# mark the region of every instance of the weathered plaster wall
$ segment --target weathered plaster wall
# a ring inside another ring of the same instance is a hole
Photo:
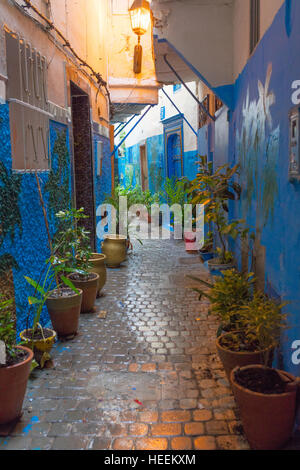
[[[235,0],[233,10],[233,77],[236,79],[243,69],[248,60],[250,52],[250,0]],[[260,12],[260,36],[263,37],[265,33],[272,23],[275,15],[284,2],[284,0],[261,0],[260,3],[261,7]]]

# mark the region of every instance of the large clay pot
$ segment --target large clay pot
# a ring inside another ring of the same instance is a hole
[[[79,289],[79,294],[75,293],[71,296],[51,297],[51,293],[48,298],[46,303],[53,327],[54,329],[60,337],[68,336],[74,334],[78,333],[79,323],[79,319],[81,310],[82,298],[82,290]]]
[[[22,362],[12,366],[0,368],[0,424],[7,424],[17,419],[21,415],[24,398],[31,367],[31,363],[33,358],[33,352],[29,349],[23,346],[18,346],[18,348],[28,352],[28,357]]]
[[[68,276],[76,288],[82,290],[82,296],[81,313],[89,313],[93,310],[97,296],[98,286],[99,275],[93,272],[94,278],[86,280],[77,280],[72,278],[73,275],[71,274]]]
[[[285,375],[292,382],[287,387],[287,392],[282,394],[265,394],[254,392],[241,386],[235,381],[235,375],[236,369],[231,372],[231,382],[235,398],[239,407],[244,430],[247,438],[252,449],[259,450],[277,450],[283,447],[289,440],[292,434],[294,425],[296,410],[297,385],[294,377],[286,372],[278,371],[281,374]],[[243,367],[242,370],[250,368],[264,368],[263,366],[255,365]]]
[[[127,237],[120,235],[106,235],[103,243],[102,244],[102,250],[106,257],[106,265],[111,268],[115,268],[120,266],[122,262],[124,262],[126,258],[126,249]]]
[[[106,259],[106,255],[102,254],[94,253],[93,252],[92,257],[89,261],[89,262],[92,266],[92,268],[88,271],[97,273],[99,275],[98,286],[98,296],[106,283],[107,277],[106,265],[105,264]]]
[[[223,347],[221,344],[223,338],[231,333],[225,333],[217,338],[216,343],[217,351],[220,359],[222,363],[228,379],[230,383],[230,379],[231,371],[238,366],[240,367],[255,364],[265,364],[266,359],[267,357],[269,365],[272,360],[273,356],[273,346],[267,349],[262,351],[252,352],[240,352],[232,351]]]

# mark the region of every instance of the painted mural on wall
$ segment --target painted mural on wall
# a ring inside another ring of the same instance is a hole
[[[250,214],[254,215],[256,223],[255,229],[260,234],[267,222],[272,222],[274,211],[274,206],[278,191],[277,169],[279,157],[279,146],[280,126],[275,127],[273,124],[271,109],[276,101],[275,94],[270,89],[270,83],[272,72],[272,64],[268,64],[265,83],[258,81],[258,99],[250,100],[250,94],[248,86],[247,95],[242,110],[242,122],[241,127],[236,136],[237,154],[239,158],[242,169],[241,176],[241,183],[244,190],[242,200],[242,213],[246,219],[246,214]]]

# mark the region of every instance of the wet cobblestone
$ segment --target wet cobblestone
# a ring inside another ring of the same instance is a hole
[[[189,289],[192,282],[185,278],[186,273],[208,278],[208,274],[197,256],[185,254],[183,242],[172,241],[146,241],[143,246],[136,244],[134,252],[120,269],[109,270],[103,297],[97,301],[99,307],[107,312],[106,319],[101,319],[95,314],[86,314],[81,316],[80,334],[71,342],[57,342],[53,350],[54,369],[36,371],[29,381],[22,420],[9,438],[0,439],[0,450],[11,449],[118,449],[122,450],[145,449],[203,450],[218,449],[247,449],[248,445],[241,433],[241,424],[229,385],[215,351],[216,320],[208,314],[208,303],[204,301],[199,302],[197,295]]]

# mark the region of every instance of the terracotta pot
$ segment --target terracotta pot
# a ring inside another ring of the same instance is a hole
[[[18,346],[18,348],[28,352],[28,357],[22,362],[12,366],[0,368],[0,424],[7,424],[17,419],[21,415],[24,398],[31,367],[31,363],[33,358],[33,352],[29,349],[23,346]]]
[[[254,352],[240,352],[232,351],[223,347],[221,344],[223,338],[231,333],[225,333],[218,337],[216,341],[216,344],[218,355],[222,363],[228,379],[230,383],[230,375],[232,370],[238,366],[240,367],[248,365],[257,364],[264,364],[266,359],[266,358],[270,358],[268,364],[272,363],[273,356],[273,352],[274,348],[270,347],[266,350]]]
[[[289,440],[292,434],[294,425],[296,410],[297,384],[289,384],[287,393],[279,394],[272,394],[270,395],[254,392],[241,386],[236,382],[234,374],[237,368],[231,372],[231,382],[235,398],[239,407],[244,430],[247,438],[252,449],[259,450],[276,450],[282,448]],[[292,375],[282,371],[278,371],[292,381],[297,380]],[[262,366],[257,365],[244,367],[241,369],[265,368]]]
[[[72,273],[68,276],[76,288],[82,290],[82,296],[81,313],[90,313],[94,307],[97,295],[99,275],[96,273],[91,273],[95,276],[93,279],[85,280],[74,280],[72,277]]]
[[[102,250],[106,257],[106,264],[108,267],[115,268],[120,266],[122,262],[124,262],[126,258],[127,244],[127,237],[120,235],[106,235],[104,240],[102,244]]]
[[[57,334],[62,337],[67,336],[78,333],[79,324],[79,320],[81,308],[82,300],[82,290],[78,290],[81,292],[78,294],[75,293],[71,296],[59,297],[49,297],[46,303],[53,327]]]
[[[99,295],[101,291],[106,283],[107,279],[107,273],[105,263],[106,259],[106,255],[102,254],[94,253],[93,252],[92,257],[89,261],[89,262],[92,266],[92,268],[88,271],[96,273],[99,275],[98,286],[98,290],[97,294]]]
[[[210,271],[213,272],[220,272],[234,268],[234,264],[233,262],[226,264],[222,264],[218,263],[218,258],[212,258],[208,260],[208,266]]]

